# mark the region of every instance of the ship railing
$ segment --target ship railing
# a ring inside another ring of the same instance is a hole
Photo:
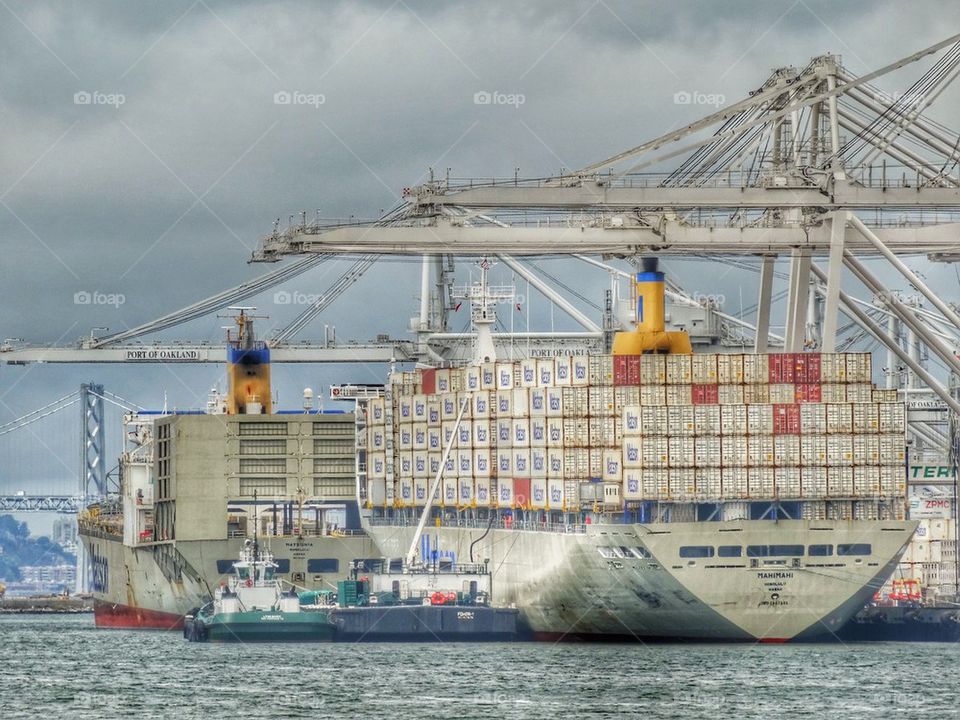
[[[264,532],[260,534],[261,537],[274,538],[324,537],[329,537],[333,538],[344,537],[362,536],[366,535],[365,531],[361,529],[344,529],[338,528],[334,529],[310,528],[304,527],[301,532],[296,529],[288,533],[282,532]],[[245,538],[249,537],[249,533],[243,530],[231,529],[227,533],[227,539]]]
[[[439,526],[469,529],[477,529],[484,530],[490,527],[497,529],[566,534],[585,534],[587,526],[583,524],[551,523],[531,520],[513,521],[503,518],[496,518],[491,525],[490,519],[465,518],[443,519]],[[419,518],[401,517],[389,518],[379,517],[370,519],[370,525],[375,526],[416,526]]]

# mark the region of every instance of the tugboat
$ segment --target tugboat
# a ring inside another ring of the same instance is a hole
[[[274,576],[277,566],[270,551],[261,549],[257,540],[247,539],[240,553],[240,559],[232,565],[233,573],[226,585],[221,585],[215,592],[213,601],[185,618],[184,637],[192,642],[328,642],[333,640],[336,628],[325,611],[318,609],[304,610],[295,589],[284,590],[280,580]]]

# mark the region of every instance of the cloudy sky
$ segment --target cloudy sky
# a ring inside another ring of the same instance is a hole
[[[947,2],[879,2],[792,0],[663,3],[595,0],[527,2],[431,2],[378,0],[342,2],[51,2],[0,0],[0,245],[0,335],[36,343],[68,343],[100,326],[116,331],[148,320],[273,268],[246,263],[259,238],[275,220],[305,210],[328,217],[369,217],[397,203],[401,188],[423,179],[429,168],[462,176],[544,175],[588,164],[706,114],[704,109],[673,103],[675,92],[700,92],[737,100],[761,84],[774,66],[803,65],[814,55],[835,52],[858,75],[944,38],[956,8]],[[200,403],[222,368],[143,366],[130,368],[78,366],[0,367],[0,422],[18,416],[92,379],[145,405]],[[337,326],[339,338],[365,340],[382,331],[399,336],[415,309],[416,265],[384,262],[332,307],[323,321]],[[281,400],[293,406],[302,387],[344,380],[376,381],[380,368],[303,366],[279,370]],[[710,272],[693,263],[669,263],[688,288],[734,295],[744,279]],[[165,334],[170,339],[219,340],[223,320],[211,316]],[[289,291],[319,292],[346,267],[332,264],[290,283]],[[270,294],[252,301],[278,325],[292,318],[298,309],[275,305]],[[123,295],[123,304],[76,305],[74,295],[83,292]],[[949,92],[931,114],[956,126],[957,93]],[[599,300],[607,279],[572,272],[583,292]],[[477,105],[473,97],[484,91],[522,96],[522,103]]]

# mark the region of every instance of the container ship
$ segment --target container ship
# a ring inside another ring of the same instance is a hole
[[[269,349],[253,340],[252,319],[240,313],[238,338],[230,340],[227,402],[215,397],[204,414],[170,414],[141,421],[136,447],[124,455],[121,504],[91,508],[80,522],[92,566],[98,626],[178,627],[224,577],[253,524],[271,543],[279,574],[300,587],[325,589],[365,562],[400,564],[424,513],[430,521],[418,547],[421,561],[440,564],[485,563],[491,571],[494,605],[516,607],[527,630],[541,638],[743,640],[783,641],[831,634],[857,613],[891,576],[918,524],[906,518],[905,410],[895,391],[874,388],[869,353],[694,354],[687,334],[664,326],[664,275],[651,263],[636,277],[637,329],[616,334],[610,354],[498,361],[490,333],[489,297],[473,298],[477,363],[467,366],[392,372],[384,386],[355,392],[355,413],[273,413],[269,400]]]
[[[368,427],[364,497],[368,531],[386,557],[401,556],[426,505],[434,521],[421,549],[446,561],[489,561],[498,602],[515,605],[535,636],[546,638],[639,638],[782,641],[828,637],[855,615],[889,579],[918,523],[906,520],[905,409],[894,390],[874,388],[869,353],[692,354],[686,334],[664,330],[663,275],[654,266],[637,275],[637,331],[616,334],[612,354],[498,362],[488,356],[472,367],[392,373],[384,396],[365,403]],[[477,350],[491,347],[478,326]]]
[[[235,337],[228,336],[228,392],[212,392],[205,412],[138,413],[127,417],[128,450],[120,458],[121,490],[119,497],[90,506],[79,518],[79,531],[88,559],[97,627],[181,629],[184,616],[204,604],[227,578],[246,539],[257,534],[274,555],[279,577],[300,587],[330,589],[349,572],[351,562],[380,556],[369,537],[360,529],[356,498],[355,459],[356,422],[353,413],[313,411],[311,394],[305,392],[305,407],[295,412],[272,412],[269,348],[253,336],[253,318],[240,309]]]

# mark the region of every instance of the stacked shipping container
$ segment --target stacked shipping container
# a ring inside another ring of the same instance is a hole
[[[595,356],[490,363],[466,368],[394,373],[387,400],[372,401],[368,407],[368,481],[384,483],[384,501],[399,506],[422,506],[462,404],[467,403],[436,501],[452,507],[514,507],[578,511],[583,504],[616,507],[639,502],[704,503],[778,499],[810,502],[812,516],[865,517],[876,514],[877,500],[904,498],[905,412],[895,392],[873,388],[870,354],[785,353],[746,355],[697,354],[693,355]]]

